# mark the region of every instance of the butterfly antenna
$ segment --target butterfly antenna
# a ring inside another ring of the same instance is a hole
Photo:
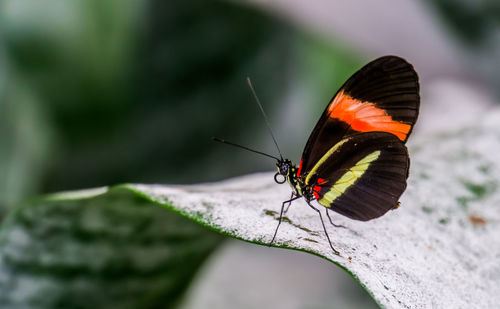
[[[251,80],[248,76],[247,78],[247,82],[255,99],[255,100],[259,107],[261,111],[269,132],[280,155],[281,160],[283,160],[283,157],[279,147],[276,139],[274,135],[268,120],[267,116],[261,103],[252,84]]]
[[[226,144],[240,148],[245,150],[259,154],[275,159],[275,160],[279,161],[279,158],[276,157],[250,148],[237,144],[215,137],[212,137],[212,140]]]

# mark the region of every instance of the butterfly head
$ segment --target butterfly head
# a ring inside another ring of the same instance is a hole
[[[290,173],[293,167],[293,165],[291,161],[287,159],[281,159],[276,162],[277,167],[277,172],[274,177],[276,183],[281,184],[285,183],[290,176]]]

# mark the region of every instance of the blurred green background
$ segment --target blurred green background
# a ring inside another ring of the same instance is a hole
[[[283,100],[302,61],[324,61],[331,66],[322,72],[334,86],[349,74],[355,63],[347,53],[336,58],[311,38],[305,38],[299,31],[282,20],[258,9],[222,1],[42,1],[33,3],[28,1],[3,1],[2,5],[0,90],[1,102],[0,170],[2,175],[0,186],[1,203],[4,209],[26,197],[41,193],[129,182],[162,183],[190,183],[214,180],[258,170],[268,170],[271,166],[261,159],[212,142],[210,136],[220,136],[273,152],[262,140],[267,141],[266,130],[246,85],[246,76],[252,77],[259,95],[272,116],[281,113],[277,104]],[[298,59],[297,52],[318,52],[317,57]],[[304,135],[297,137],[297,152],[302,146]],[[324,100],[312,106],[321,111]],[[325,98],[331,95],[332,89],[328,89]],[[321,67],[326,63],[311,63]]]
[[[410,60],[420,74],[424,86],[439,78],[461,79],[478,85],[493,95],[497,95],[500,84],[499,64],[496,56],[499,52],[500,6],[494,1],[463,1],[430,0],[422,4],[406,1],[389,1],[376,5],[347,0],[334,4],[320,0],[317,5],[305,5],[299,1],[286,2],[193,0],[185,1],[82,0],[78,1],[41,0],[37,1],[5,0],[0,3],[0,209],[1,216],[23,200],[43,193],[123,183],[192,183],[218,180],[251,172],[272,170],[274,163],[267,159],[213,142],[210,137],[217,136],[271,153],[276,152],[246,83],[246,76],[251,77],[286,156],[297,162],[310,131],[327,102],[346,78],[368,61],[383,54],[397,54]]]

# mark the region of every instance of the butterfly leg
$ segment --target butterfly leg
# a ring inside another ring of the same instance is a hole
[[[346,227],[342,225],[334,224],[329,214],[330,209],[327,208],[326,211],[327,216],[330,222],[334,227],[341,228],[346,228]]]
[[[288,205],[284,210],[285,215],[288,211],[292,203],[290,202],[293,201],[295,194],[296,193],[292,191],[290,198],[290,200],[288,201]]]
[[[279,221],[274,233],[273,237],[271,241],[268,245],[271,246],[274,241],[278,231],[280,225],[282,221],[284,210],[286,203],[291,204],[291,202],[301,197],[299,196],[292,196],[294,195],[292,191],[292,195],[290,199],[282,203],[280,214]]]
[[[329,236],[324,223],[320,210],[315,207],[308,201],[308,205],[313,209],[319,214],[322,225],[326,236],[329,242],[329,244],[331,248],[336,255],[340,255],[340,253],[334,248],[332,244]]]

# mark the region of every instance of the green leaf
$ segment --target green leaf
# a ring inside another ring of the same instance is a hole
[[[0,307],[5,308],[171,308],[178,302],[201,264],[222,239],[219,235],[155,205],[122,188],[100,189],[58,194],[32,202],[15,210],[4,222],[0,231]]]
[[[172,300],[173,295],[185,287],[184,274],[191,273],[221,239],[196,225],[175,225],[183,216],[223,234],[257,244],[268,245],[276,226],[281,202],[289,195],[289,188],[275,184],[271,173],[245,176],[217,183],[178,186],[130,184],[101,189],[56,194],[21,207],[9,216],[0,233],[0,271],[1,305],[17,308],[40,302],[39,308],[76,307],[91,304],[116,308],[131,306],[149,309]],[[497,291],[500,281],[498,236],[500,232],[499,189],[500,167],[496,161],[500,146],[499,111],[483,119],[480,126],[440,136],[421,138],[418,143],[410,147],[412,166],[408,189],[401,199],[402,206],[379,219],[366,222],[353,221],[341,216],[334,216],[335,223],[345,225],[347,229],[327,227],[340,256],[335,255],[329,247],[316,213],[300,200],[292,205],[278,233],[274,246],[304,251],[326,259],[343,268],[364,286],[380,306],[391,308],[430,307],[436,305],[453,308],[467,307],[490,308],[500,303],[500,297]]]

